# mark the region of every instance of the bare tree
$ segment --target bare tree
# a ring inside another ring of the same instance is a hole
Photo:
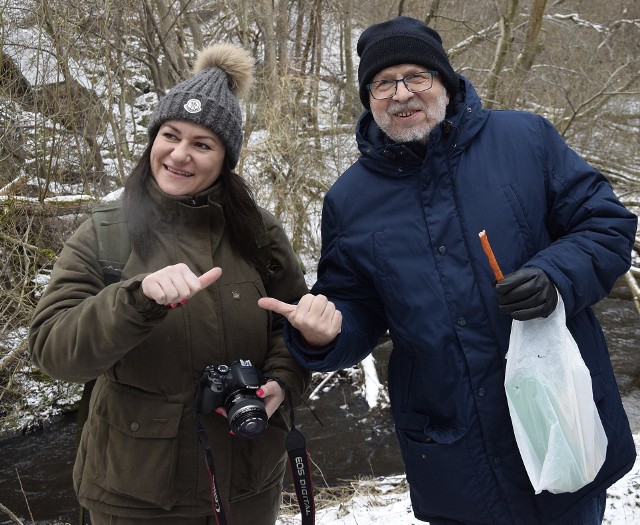
[[[500,34],[495,50],[493,62],[490,68],[489,78],[486,93],[486,106],[491,109],[497,102],[497,92],[501,76],[507,60],[513,37],[513,25],[518,13],[518,0],[506,0],[506,6],[504,12],[499,4],[499,0],[494,0],[495,8],[498,14]]]
[[[528,73],[532,67],[536,56],[540,49],[539,38],[547,0],[534,0],[527,24],[527,31],[523,48],[516,60],[514,67],[514,77],[510,91],[505,100],[505,107],[515,107],[517,100],[521,93],[523,83]]]
[[[557,127],[570,145],[613,180],[617,192],[632,209],[640,211],[637,137],[640,125],[640,4],[635,0],[568,0],[549,2],[545,0],[393,0],[142,0],[24,0],[24,5],[0,0],[0,200],[4,211],[0,216],[0,292],[5,299],[0,311],[0,381],[9,382],[3,375],[24,365],[25,341],[12,342],[17,329],[26,325],[38,296],[38,281],[50,268],[63,241],[81,220],[92,202],[120,187],[147,140],[145,124],[157,98],[188,75],[195,50],[216,40],[243,44],[257,59],[256,87],[245,105],[245,146],[238,169],[255,187],[259,201],[280,216],[297,250],[316,257],[318,248],[318,226],[322,196],[331,183],[357,156],[352,130],[361,108],[357,85],[356,35],[368,25],[402,14],[424,20],[439,31],[456,70],[470,79],[487,107],[523,109],[544,115]],[[13,360],[1,361],[7,352]]]

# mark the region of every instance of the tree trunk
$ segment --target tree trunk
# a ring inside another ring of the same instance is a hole
[[[523,51],[518,57],[514,66],[514,78],[510,85],[511,87],[508,96],[505,101],[505,106],[509,108],[514,108],[522,92],[524,82],[533,64],[534,60],[540,49],[539,38],[541,28],[547,0],[534,0],[529,18]]]
[[[425,19],[425,23],[428,25],[431,25],[432,21],[435,17],[439,8],[440,4],[440,0],[433,0],[430,7]]]
[[[493,62],[491,66],[489,80],[487,86],[487,98],[485,106],[492,109],[497,103],[497,89],[511,43],[513,30],[512,25],[518,10],[518,0],[508,0],[507,11],[505,15],[499,15],[500,27],[500,37],[497,43]]]
[[[361,110],[361,106],[358,94],[357,81],[353,64],[352,41],[352,0],[344,0],[344,14],[342,26],[343,42],[342,52],[344,63],[345,84],[344,89],[344,101],[343,110],[339,118],[343,122],[356,120]]]

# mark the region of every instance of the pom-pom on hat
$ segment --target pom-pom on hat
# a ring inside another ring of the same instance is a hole
[[[429,27],[422,21],[404,16],[400,16],[391,20],[368,27],[360,36],[357,46],[357,52],[360,58],[358,73],[360,100],[366,109],[370,108],[367,84],[371,83],[376,74],[388,67],[404,64],[416,64],[438,72],[441,80],[450,96],[450,100],[454,100],[458,89],[459,77],[452,68],[438,32]]]
[[[160,101],[150,120],[148,131],[149,139],[154,140],[161,125],[168,120],[188,120],[209,128],[221,139],[225,146],[227,160],[231,168],[235,167],[239,159],[243,141],[242,116],[239,100],[249,93],[253,80],[254,60],[244,48],[231,44],[221,43],[209,46],[198,52],[193,69],[193,76],[172,88]]]

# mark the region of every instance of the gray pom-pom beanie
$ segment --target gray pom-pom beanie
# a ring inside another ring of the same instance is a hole
[[[459,77],[452,68],[438,32],[428,26],[422,21],[410,17],[400,16],[391,20],[370,26],[361,34],[357,46],[357,51],[360,58],[358,73],[360,99],[365,108],[370,109],[369,94],[367,86],[379,72],[386,68],[402,64],[417,64],[437,71],[452,101],[458,91]]]
[[[237,164],[240,156],[243,138],[242,123],[242,115],[239,99],[247,95],[251,87],[253,76],[254,60],[244,48],[230,44],[223,43],[212,45],[201,50],[197,55],[193,70],[193,76],[172,88],[167,94],[160,99],[157,107],[150,118],[148,133],[150,140],[154,140],[162,124],[169,120],[187,120],[201,125],[213,131],[225,145],[226,156],[230,167],[234,168]]]

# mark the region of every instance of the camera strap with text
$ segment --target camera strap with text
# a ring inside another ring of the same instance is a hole
[[[315,507],[310,462],[305,437],[295,426],[295,413],[291,390],[281,379],[271,376],[265,376],[266,379],[274,380],[283,388],[289,404],[291,428],[288,433],[285,441],[292,479],[302,517],[302,525],[315,525]],[[199,416],[199,412],[196,411],[196,434],[204,450],[208,473],[211,479],[211,493],[212,507],[215,511],[216,525],[228,525],[216,479],[213,456],[208,438]]]
[[[299,430],[295,428],[295,413],[291,389],[282,381],[276,377],[268,376],[264,376],[275,381],[282,387],[286,394],[290,409],[290,418],[291,428],[285,440],[292,480],[295,490],[301,514],[303,525],[315,525],[315,506],[311,473],[310,462],[305,437]]]

